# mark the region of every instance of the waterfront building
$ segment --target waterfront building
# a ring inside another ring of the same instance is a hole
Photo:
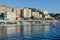
[[[7,20],[10,20],[11,14],[10,13],[12,9],[10,8],[6,13]]]
[[[15,11],[14,11],[16,14],[16,20],[20,20],[21,16],[21,8],[14,8]]]
[[[12,21],[14,19],[14,20],[20,20],[20,16],[21,16],[21,9],[20,8],[11,8],[4,5],[4,6],[0,6],[0,19],[3,19],[3,20],[9,20],[10,21],[11,20]],[[12,20],[11,19],[12,19]]]
[[[21,8],[21,18],[24,18],[23,14],[24,14],[23,10],[25,9]]]
[[[8,7],[4,5],[5,6],[0,6],[0,19],[2,20],[3,19],[4,21],[7,15],[6,14],[7,10],[8,12],[9,7]]]
[[[24,8],[22,12],[24,13],[22,14],[24,18],[30,18],[31,16],[31,9],[27,8]]]
[[[8,10],[6,9],[10,7],[8,7],[4,5],[5,6],[0,6],[0,13],[4,13]]]
[[[48,15],[48,11],[42,10],[38,10],[34,8],[12,8],[5,6],[0,6],[0,19],[6,20],[6,19],[10,21],[16,20],[20,21],[20,19],[43,19],[41,18],[45,19],[43,18],[47,19],[45,18],[51,18],[49,14]]]
[[[32,12],[32,15],[33,17],[38,19],[39,17],[39,12]]]
[[[16,20],[16,15],[15,10],[11,9],[7,12],[7,18],[9,21],[13,21]],[[13,10],[13,11],[12,12],[12,10]]]
[[[43,11],[41,10],[39,10],[39,17],[40,19],[44,17],[42,17],[43,15]]]
[[[48,11],[43,11],[43,13],[45,16],[45,18],[50,18],[50,14],[49,16]]]
[[[28,8],[31,9],[31,19],[34,19],[33,12],[37,12],[38,11],[34,8]]]

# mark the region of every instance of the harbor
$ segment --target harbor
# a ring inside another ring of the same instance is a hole
[[[45,10],[38,9],[32,8],[24,8],[16,7],[18,8],[13,8],[3,5],[4,6],[0,6],[0,40],[56,40],[54,39],[59,40],[60,38],[60,24],[59,13],[57,17],[53,17],[51,13],[50,15],[49,12]],[[56,15],[57,15],[57,14],[56,13]],[[55,16],[55,15],[54,14],[54,16]],[[57,21],[57,19],[58,19],[58,20]]]
[[[42,23],[36,22],[32,21],[34,22],[24,21],[20,21],[20,25],[19,23],[17,24],[0,24],[0,40],[49,40],[56,39],[60,39],[60,30],[59,32],[60,28],[60,24],[59,26],[60,22],[54,22],[52,23],[56,26],[53,27],[52,25],[51,27],[49,22]]]

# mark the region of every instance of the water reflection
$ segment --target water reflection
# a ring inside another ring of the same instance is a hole
[[[26,22],[22,21],[24,22],[20,22],[20,24],[1,24],[0,27],[0,40],[6,40],[4,39],[9,40],[38,40],[42,39],[40,40],[45,39],[50,39],[56,37],[60,37],[60,29],[59,31],[60,27],[59,23],[60,25],[60,23],[56,22],[55,25],[55,27],[50,27],[50,23],[40,23],[30,22]],[[58,25],[59,25],[59,26],[58,27]],[[58,33],[59,33],[59,34],[58,35]]]

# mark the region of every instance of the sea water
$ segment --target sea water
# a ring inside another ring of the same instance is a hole
[[[17,24],[9,24],[9,25],[8,24],[0,24],[0,40],[52,40],[52,39],[59,39],[60,38],[60,22],[55,22],[53,23],[55,26],[54,27],[49,25],[50,23],[34,23],[34,22],[31,23],[31,22],[21,22],[21,24],[20,25],[17,25]],[[4,32],[5,34],[3,34]],[[22,25],[21,25],[22,24]]]

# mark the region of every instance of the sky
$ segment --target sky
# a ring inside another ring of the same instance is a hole
[[[50,13],[60,13],[60,0],[0,0],[0,5],[4,5],[8,6],[12,8],[19,7],[24,8],[25,7],[30,8],[34,8],[44,10],[46,10]]]

